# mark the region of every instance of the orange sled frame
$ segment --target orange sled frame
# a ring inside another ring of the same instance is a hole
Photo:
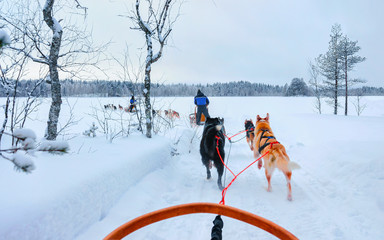
[[[191,126],[197,125],[196,124],[196,114],[197,108],[196,106],[193,114],[192,112],[189,116]],[[205,123],[206,119],[204,114],[202,112],[201,116],[200,123],[203,124]]]
[[[228,206],[214,203],[190,203],[170,207],[162,209],[140,216],[120,226],[103,239],[106,240],[114,240],[121,239],[133,232],[141,228],[150,224],[174,217],[196,213],[208,213],[221,215],[236,219],[260,228],[281,239],[297,240],[298,238],[288,231],[280,226],[266,219],[243,210]]]

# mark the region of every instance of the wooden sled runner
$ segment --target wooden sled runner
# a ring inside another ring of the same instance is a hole
[[[221,215],[236,219],[247,223],[262,229],[281,239],[295,240],[299,239],[288,231],[280,226],[266,219],[243,210],[228,206],[214,203],[187,203],[189,204],[184,204],[161,209],[138,217],[122,225],[110,233],[104,240],[114,240],[121,239],[133,232],[141,228],[150,224],[174,217],[196,213],[208,213]]]

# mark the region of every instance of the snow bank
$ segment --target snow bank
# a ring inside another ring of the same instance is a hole
[[[7,179],[0,184],[0,196],[13,196],[0,199],[0,239],[74,239],[76,235],[96,222],[104,218],[110,209],[129,188],[147,174],[162,167],[169,162],[170,156],[169,140],[163,139],[147,139],[143,136],[135,136],[134,140],[128,139],[117,141],[112,144],[105,144],[102,152],[97,149],[92,149],[92,139],[80,139],[84,142],[72,143],[71,145],[78,146],[77,152],[68,153],[73,156],[64,159],[60,156],[41,152],[36,161],[37,169],[33,174],[26,175],[9,169],[11,165],[5,161],[0,162],[0,174]],[[87,143],[90,152],[85,160],[83,153]],[[144,146],[149,147],[144,151],[134,151]],[[7,183],[12,182],[12,188],[7,187]],[[105,139],[96,139],[95,141],[105,141]],[[126,156],[121,154],[123,148]],[[99,142],[96,146],[100,146]]]

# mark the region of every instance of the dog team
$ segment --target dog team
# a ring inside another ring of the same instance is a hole
[[[278,142],[271,128],[269,120],[269,112],[264,119],[257,114],[255,126],[252,120],[245,120],[244,126],[246,134],[246,141],[253,152],[254,158],[258,159],[257,164],[258,168],[264,167],[268,185],[267,190],[269,193],[272,189],[271,184],[271,178],[273,173],[276,168],[280,170],[286,178],[288,191],[287,196],[288,201],[292,201],[292,193],[291,184],[292,170],[301,168],[298,164],[290,160],[285,148],[280,142]],[[217,183],[220,190],[224,189],[222,182],[222,178],[224,170],[224,164],[225,154],[224,149],[226,137],[223,118],[211,118],[206,110],[209,103],[208,98],[199,90],[197,95],[195,98],[195,104],[198,105],[198,112],[199,114],[199,107],[198,103],[203,103],[205,107],[200,109],[200,115],[197,114],[196,119],[196,125],[202,125],[200,122],[200,117],[203,113],[206,117],[202,138],[200,144],[200,152],[203,165],[206,167],[207,175],[207,179],[211,179],[211,174],[210,170],[213,164],[216,167],[218,175]],[[206,100],[201,100],[201,98],[206,98]]]

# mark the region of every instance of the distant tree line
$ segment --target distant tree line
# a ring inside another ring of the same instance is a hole
[[[313,88],[307,85],[302,78],[294,78],[290,83],[283,86],[260,83],[254,83],[243,81],[225,83],[203,84],[152,84],[151,89],[151,96],[158,97],[177,96],[179,97],[196,95],[198,89],[208,96],[313,96],[314,92]],[[110,81],[104,80],[92,81],[62,80],[61,87],[62,96],[67,97],[127,97],[133,95],[137,95],[143,91],[143,84],[120,81]],[[41,84],[36,88],[36,83],[41,80],[19,80],[17,88],[17,97],[26,97],[30,95],[38,97],[49,97],[51,93],[51,87],[47,84]],[[358,88],[350,89],[350,95],[377,96],[384,96],[384,88],[371,87],[365,86]],[[0,87],[0,97],[6,97],[6,90]]]

